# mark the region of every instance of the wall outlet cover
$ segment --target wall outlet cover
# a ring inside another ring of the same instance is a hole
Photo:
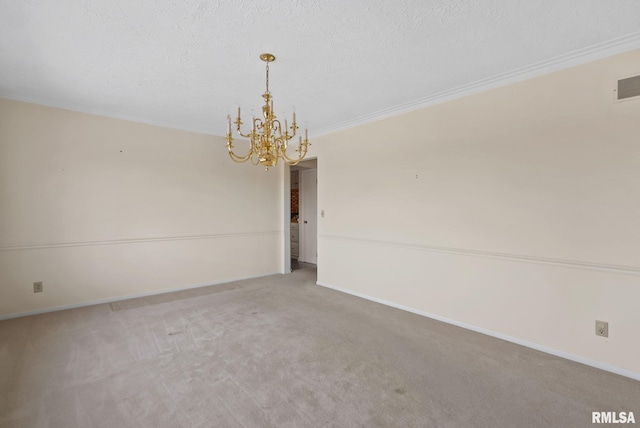
[[[596,320],[595,326],[596,328],[596,335],[604,337],[608,337],[608,322],[604,321]]]

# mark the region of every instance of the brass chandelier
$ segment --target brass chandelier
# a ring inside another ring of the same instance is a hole
[[[295,112],[293,112],[293,121],[291,127],[284,119],[284,126],[276,117],[273,107],[273,99],[269,89],[269,63],[275,61],[275,56],[269,53],[262,53],[259,58],[266,63],[266,92],[262,95],[265,103],[262,107],[263,119],[252,117],[251,130],[247,133],[243,133],[241,129],[242,124],[240,107],[238,106],[237,119],[233,122],[236,126],[237,132],[241,137],[248,138],[250,145],[248,153],[243,156],[236,155],[233,151],[232,123],[230,114],[228,117],[228,125],[226,138],[228,151],[232,160],[239,163],[251,160],[252,164],[264,166],[267,172],[269,168],[277,165],[278,159],[282,159],[287,165],[295,165],[305,157],[309,146],[307,129],[305,128],[304,139],[300,135],[296,155],[289,157],[287,151],[289,141],[295,137],[298,129]]]

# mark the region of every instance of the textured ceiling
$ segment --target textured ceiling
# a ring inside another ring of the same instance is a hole
[[[264,63],[257,58],[261,52],[272,52],[278,59],[271,66],[271,88],[278,117],[289,116],[294,105],[301,125],[307,121],[311,135],[326,132],[469,92],[619,52],[640,47],[640,0],[286,0],[269,2],[256,0],[0,0],[0,96],[219,135],[226,133],[225,117],[241,105],[247,115],[260,109],[264,87]]]

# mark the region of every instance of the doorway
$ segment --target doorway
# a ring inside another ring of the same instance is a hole
[[[317,159],[311,159],[300,162],[297,166],[291,167],[290,188],[291,193],[290,224],[290,242],[291,270],[317,267]]]

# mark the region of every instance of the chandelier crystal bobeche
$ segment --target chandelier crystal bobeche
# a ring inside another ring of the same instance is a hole
[[[240,107],[238,107],[237,119],[233,122],[236,126],[237,132],[241,137],[248,138],[250,146],[247,154],[243,156],[236,155],[233,151],[232,123],[230,114],[228,118],[228,126],[226,138],[229,155],[236,162],[245,162],[249,160],[255,165],[261,164],[267,170],[277,164],[279,158],[289,165],[295,165],[305,157],[309,145],[307,128],[304,133],[304,139],[300,135],[297,150],[297,156],[289,157],[287,151],[289,141],[295,137],[298,129],[295,112],[293,114],[293,121],[291,127],[284,119],[284,126],[276,117],[273,107],[273,99],[269,89],[269,63],[275,61],[275,56],[269,53],[260,54],[260,59],[266,62],[266,92],[262,95],[265,103],[262,107],[263,119],[253,117],[250,131],[246,134],[241,131],[242,124]]]

